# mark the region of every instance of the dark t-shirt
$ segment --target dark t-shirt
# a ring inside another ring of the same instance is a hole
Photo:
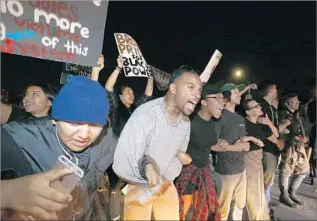
[[[215,131],[215,126],[213,122],[211,121],[207,121],[203,119],[197,114],[195,114],[191,119],[191,127],[190,138],[187,150],[187,154],[191,155],[192,160],[192,164],[196,166],[201,168],[205,166],[209,163],[209,158],[210,148],[211,146],[216,144],[217,142],[217,135]]]
[[[262,125],[253,123],[246,119],[246,128],[247,136],[252,136],[259,139],[264,142],[265,140],[273,134],[270,128],[266,125]],[[252,142],[250,142],[250,151],[258,150],[262,148],[258,146]]]
[[[216,132],[220,138],[227,140],[229,144],[233,144],[241,137],[246,136],[245,123],[244,118],[236,113],[233,113],[227,110],[224,110],[221,119],[216,122]],[[245,168],[244,164],[244,160],[245,152],[237,152],[229,151],[227,152],[218,152],[217,155],[216,171],[220,174],[225,175],[232,175],[242,173]]]
[[[278,130],[278,122],[279,124],[278,114],[277,110],[271,105],[266,102],[266,100],[262,99],[260,102],[264,115],[267,114],[269,118],[273,123]],[[264,142],[265,146],[263,147],[263,151],[271,153],[277,156],[281,155],[280,154],[280,151],[276,144],[275,144],[268,140],[265,140]]]

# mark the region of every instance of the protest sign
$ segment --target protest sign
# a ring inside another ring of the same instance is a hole
[[[91,76],[92,71],[92,67],[88,66],[85,66],[68,63],[64,63],[61,77],[60,82],[60,84],[67,84],[68,82],[73,76],[80,75],[86,76],[90,78]]]
[[[202,73],[201,72],[200,78],[202,82],[208,82],[208,81],[218,64],[222,56],[222,53],[216,49],[210,60],[205,69]]]
[[[64,62],[85,65],[94,66],[102,51],[104,31],[108,6],[108,0],[82,1],[67,1],[47,0],[43,1],[27,0],[23,1],[13,0],[1,0],[0,10],[1,14],[0,31],[0,39],[1,43],[0,48],[1,52],[33,57]]]
[[[143,56],[136,41],[130,36],[124,33],[114,33],[115,38],[118,50],[120,55],[122,55],[123,59],[124,59],[123,66],[124,73],[126,77],[147,77],[147,78],[151,77],[151,73],[150,69]]]

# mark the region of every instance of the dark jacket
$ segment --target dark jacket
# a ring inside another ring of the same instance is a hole
[[[301,117],[299,112],[297,111],[296,111],[293,113],[287,109],[285,107],[285,109],[280,111],[280,117],[281,121],[284,121],[286,119],[290,120],[291,124],[286,128],[291,132],[288,134],[283,134],[282,137],[284,141],[285,139],[285,146],[291,146],[296,136],[306,136],[306,134],[303,123],[304,121],[303,117]]]

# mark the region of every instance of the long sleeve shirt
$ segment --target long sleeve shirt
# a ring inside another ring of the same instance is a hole
[[[182,166],[180,161],[176,156],[178,151],[186,152],[190,133],[190,122],[180,117],[178,123],[172,124],[168,121],[166,113],[164,109],[164,97],[147,102],[134,111],[123,130],[121,134],[115,151],[113,168],[115,173],[124,180],[134,183],[145,183],[147,182],[143,174],[142,168],[140,165],[145,156],[151,158],[154,162],[158,169],[159,174],[172,181],[180,174]]]

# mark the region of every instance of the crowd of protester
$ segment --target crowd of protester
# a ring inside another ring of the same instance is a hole
[[[2,96],[1,105],[1,206],[3,219],[15,220],[28,216],[39,219],[128,220],[276,220],[273,208],[276,203],[271,198],[271,188],[277,178],[280,191],[279,202],[293,208],[299,208],[306,203],[298,194],[298,189],[306,176],[310,176],[312,185],[316,185],[316,82],[309,82],[310,99],[301,106],[298,93],[279,93],[276,83],[267,80],[258,84],[242,85],[212,81],[202,82],[199,71],[185,64],[169,75],[169,81],[159,81],[161,72],[152,67],[152,78],[148,78],[144,94],[135,100],[134,90],[126,85],[115,85],[123,67],[123,58],[118,55],[117,66],[108,78],[104,87],[97,81],[104,66],[104,59],[101,55],[90,79],[84,76],[76,76],[60,89],[51,85],[32,84],[26,88],[21,100],[21,108],[7,104]],[[64,193],[50,185],[75,171],[68,168],[53,168],[61,154],[65,156],[84,171],[84,175],[72,193]],[[153,98],[154,83],[160,88],[166,89],[166,96]]]

